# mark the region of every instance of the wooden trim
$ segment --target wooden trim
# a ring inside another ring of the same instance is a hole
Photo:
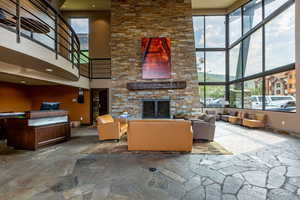
[[[227,9],[193,9],[192,12],[193,16],[202,15],[226,15],[227,13]]]
[[[227,10],[227,14],[235,10],[236,9],[240,8],[242,6],[252,0],[240,0],[238,1],[237,1],[230,6],[229,7]]]
[[[252,0],[239,0],[235,2],[227,8],[210,8],[196,9],[192,9],[192,13],[194,16],[201,15],[225,15],[230,13],[236,9],[240,8],[242,6]]]
[[[127,83],[127,89],[130,90],[151,90],[174,89],[184,89],[188,86],[187,85],[186,81],[175,81],[173,82],[135,82]]]

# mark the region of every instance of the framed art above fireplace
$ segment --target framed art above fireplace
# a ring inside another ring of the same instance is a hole
[[[171,77],[171,58],[170,39],[165,37],[161,37],[163,38],[142,38],[141,44],[142,48],[142,78],[145,79],[170,79]]]

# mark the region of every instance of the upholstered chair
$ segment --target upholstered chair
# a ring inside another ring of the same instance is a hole
[[[228,117],[228,121],[232,124],[236,124],[241,125],[242,124],[242,120],[244,115],[242,111],[238,111],[237,116],[230,116]]]
[[[199,140],[197,139],[212,141],[214,140],[215,130],[215,117],[213,116],[207,116],[203,119],[205,120],[201,120],[193,121],[192,127],[193,129],[193,139],[195,140]]]
[[[255,113],[257,114],[253,114],[251,115],[249,114],[244,117],[242,125],[251,128],[263,128],[266,126],[267,120],[267,116],[265,114],[259,113]]]
[[[127,120],[118,119],[114,118],[110,115],[103,115],[97,117],[97,125],[99,140],[119,140],[127,131],[128,125],[126,121]]]

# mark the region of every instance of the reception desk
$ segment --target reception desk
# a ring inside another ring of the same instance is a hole
[[[68,111],[58,110],[56,111],[33,111],[25,112],[25,115],[23,117],[15,118],[9,118],[7,121],[7,145],[13,147],[17,149],[30,150],[35,150],[41,147],[52,145],[69,140],[70,138],[70,125],[68,117]]]
[[[8,112],[4,113],[0,113],[0,140],[5,140],[7,137],[7,120],[11,118],[23,117],[26,114],[23,112]]]

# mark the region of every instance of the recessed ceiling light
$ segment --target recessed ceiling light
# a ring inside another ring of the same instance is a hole
[[[27,82],[25,81],[21,81],[22,84],[25,84]]]
[[[49,72],[53,72],[53,69],[47,68],[46,71]]]
[[[92,7],[95,8],[96,7],[93,3]]]

